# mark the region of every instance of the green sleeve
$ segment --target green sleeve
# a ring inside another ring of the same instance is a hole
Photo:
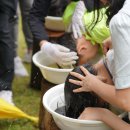
[[[66,27],[67,28],[71,22],[72,16],[76,7],[77,3],[78,2],[74,2],[74,1],[70,3],[66,8],[62,17],[63,19],[63,21]]]

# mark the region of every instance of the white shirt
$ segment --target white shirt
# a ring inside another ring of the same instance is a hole
[[[113,78],[112,81],[114,78],[115,73],[114,70],[115,70],[114,63],[114,53],[113,49],[112,49],[108,51],[106,55],[106,58],[107,66]]]
[[[113,60],[114,67],[113,80],[115,84],[116,88],[116,89],[120,89],[129,88],[130,86],[130,0],[126,0],[124,5],[122,9],[111,19],[110,25],[110,29],[112,41],[112,45],[114,50],[114,62]]]
[[[126,15],[130,15],[130,0],[126,0],[124,3],[123,8],[118,12],[122,12],[128,14]]]

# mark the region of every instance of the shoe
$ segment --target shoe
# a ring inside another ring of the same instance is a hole
[[[21,60],[20,57],[19,58],[18,56],[14,58],[14,71],[16,76],[20,76],[24,77],[25,76],[29,76],[29,75]]]
[[[30,51],[31,52],[26,52],[24,58],[23,57],[23,62],[27,63],[31,63],[32,59],[32,52]]]
[[[12,91],[8,90],[3,90],[1,91],[0,92],[0,98],[1,98],[7,102],[13,105],[14,105],[13,99],[12,96],[12,94],[13,96]]]

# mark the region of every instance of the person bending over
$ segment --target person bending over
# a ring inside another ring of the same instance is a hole
[[[77,51],[79,58],[81,58],[85,49],[86,55],[88,55],[88,58],[84,60],[88,60],[86,62],[90,61],[94,63],[96,63],[102,55],[102,42],[111,35],[109,29],[106,24],[107,18],[106,13],[105,15],[106,9],[105,7],[101,7],[99,8],[101,9],[93,11],[95,10],[90,11],[86,10],[84,13],[82,20],[82,21],[84,24],[85,28],[85,32],[82,32],[82,36],[81,37],[76,39],[77,47]],[[76,6],[76,2],[72,2],[72,3],[68,5],[65,11],[63,17],[63,21],[68,29],[71,24],[71,19],[74,9],[75,9],[74,6]],[[97,16],[99,17],[97,21],[95,21],[95,19]],[[83,43],[86,43],[86,46],[84,46],[85,44]],[[80,48],[82,45],[82,49]],[[79,50],[81,49],[82,51]],[[87,48],[87,52],[86,50]],[[83,57],[82,59],[83,61]],[[82,63],[83,65],[83,62]]]

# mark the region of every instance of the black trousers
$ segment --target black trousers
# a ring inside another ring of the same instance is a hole
[[[14,75],[14,43],[12,37],[11,32],[13,25],[13,17],[11,17],[9,13],[5,13],[0,11],[0,91],[3,90],[11,90],[12,83]]]
[[[30,82],[29,86],[32,88],[37,89],[41,89],[41,82],[43,77],[40,70],[33,62],[32,60],[31,67],[31,71]],[[33,55],[40,50],[39,42],[38,44],[37,42],[34,38],[33,50],[33,54],[31,55]]]

